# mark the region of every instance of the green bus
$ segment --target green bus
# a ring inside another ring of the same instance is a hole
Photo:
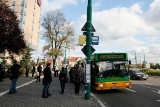
[[[96,53],[92,55],[91,68],[91,87],[92,87],[96,90],[103,90],[116,89],[120,89],[131,88],[132,85],[131,82],[129,74],[129,67],[130,61],[128,61],[128,57],[127,53]]]

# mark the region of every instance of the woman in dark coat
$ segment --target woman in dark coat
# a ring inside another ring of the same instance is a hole
[[[42,69],[41,64],[39,64],[37,68],[38,74],[37,78],[37,82],[41,82],[40,77],[41,77]]]
[[[44,74],[43,82],[44,88],[43,89],[42,98],[46,98],[52,94],[49,94],[49,90],[50,82],[52,82],[51,69],[51,65],[52,64],[48,63],[46,68],[45,68],[43,72]]]
[[[65,71],[64,67],[63,66],[60,72],[59,77],[59,78],[61,86],[61,94],[65,93],[64,92],[66,80],[67,74]]]

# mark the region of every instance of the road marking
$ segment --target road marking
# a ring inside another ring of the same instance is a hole
[[[160,90],[155,88],[150,87],[142,85],[139,86],[151,89],[151,91],[156,93],[160,94]],[[155,92],[155,90],[156,90],[156,91]]]
[[[155,100],[159,102],[160,102],[160,100]]]
[[[152,85],[154,84],[148,83],[144,83],[148,85]]]
[[[132,92],[136,92],[137,91],[127,88],[125,89]]]
[[[94,94],[90,93],[93,98],[102,106],[100,107],[106,107]]]
[[[149,83],[144,83],[148,85],[153,85],[159,87],[160,87],[159,85],[157,85]]]
[[[149,88],[150,89],[159,91],[159,89],[153,88],[148,86],[140,85],[142,87]]]
[[[35,81],[37,80],[35,79],[33,80],[28,82],[16,87],[16,89],[18,89],[22,87],[30,84],[34,82]],[[0,97],[8,93],[10,91],[8,90],[5,91],[0,93]]]
[[[154,92],[160,94],[160,90],[157,91],[159,92],[151,90]]]

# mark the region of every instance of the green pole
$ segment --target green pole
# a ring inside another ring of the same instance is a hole
[[[85,99],[89,100],[90,98],[90,71],[91,57],[91,37],[92,23],[92,0],[88,0],[87,13],[87,31],[86,38],[87,36],[86,41],[86,53],[87,59],[87,63],[86,67],[87,65],[86,72],[86,77],[85,92]]]
[[[64,60],[65,68],[67,63],[66,58],[66,45],[65,47],[65,56]]]

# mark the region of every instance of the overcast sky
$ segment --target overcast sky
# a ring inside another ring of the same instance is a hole
[[[129,59],[134,61],[136,51],[138,63],[142,62],[144,58],[145,53],[147,63],[148,62],[160,62],[160,0],[92,0],[93,10],[92,16],[92,21],[93,25],[96,30],[94,34],[95,36],[99,36],[100,40],[98,46],[93,46],[96,50],[96,52],[127,52],[129,55]],[[41,12],[42,18],[46,11],[50,10],[61,9],[64,13],[67,19],[73,23],[75,31],[75,38],[78,39],[78,36],[82,34],[81,29],[86,21],[87,3],[88,0],[42,0],[42,7]],[[80,56],[85,57],[81,51],[82,46],[78,46],[75,50],[67,51],[68,55],[73,56]],[[40,39],[40,42],[38,52],[41,57],[41,48],[45,42]]]

